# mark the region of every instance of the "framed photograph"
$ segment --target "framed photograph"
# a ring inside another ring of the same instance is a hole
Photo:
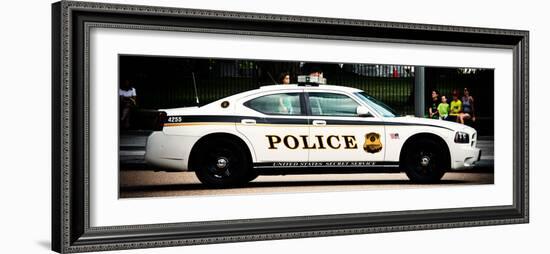
[[[62,1],[52,5],[52,93],[53,97],[52,212],[52,250],[64,253],[357,234],[523,223],[529,222],[528,139],[528,31],[233,12],[115,4]]]

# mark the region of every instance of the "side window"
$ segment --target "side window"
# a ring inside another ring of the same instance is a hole
[[[251,100],[244,103],[244,105],[250,108],[265,114],[278,115],[301,115],[300,94],[298,93],[282,93],[278,94],[274,94],[262,96]]]
[[[357,108],[359,104],[351,98],[345,95],[333,93],[309,93],[309,99],[312,115],[317,116],[357,116]]]

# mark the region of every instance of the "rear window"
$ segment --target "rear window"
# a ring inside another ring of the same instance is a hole
[[[267,95],[255,98],[244,103],[244,105],[252,109],[265,114],[274,115],[302,115],[300,100],[300,93],[281,93],[279,94],[275,94]]]

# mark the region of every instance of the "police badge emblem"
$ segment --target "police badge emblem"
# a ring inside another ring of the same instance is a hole
[[[382,144],[380,140],[380,135],[377,133],[369,133],[365,135],[365,142],[363,147],[366,152],[371,153],[376,153],[382,150]]]

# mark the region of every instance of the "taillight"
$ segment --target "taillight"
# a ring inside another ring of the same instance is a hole
[[[158,114],[156,124],[154,129],[155,131],[159,131],[163,130],[164,124],[166,122],[167,118],[167,113],[163,111],[159,111]]]

